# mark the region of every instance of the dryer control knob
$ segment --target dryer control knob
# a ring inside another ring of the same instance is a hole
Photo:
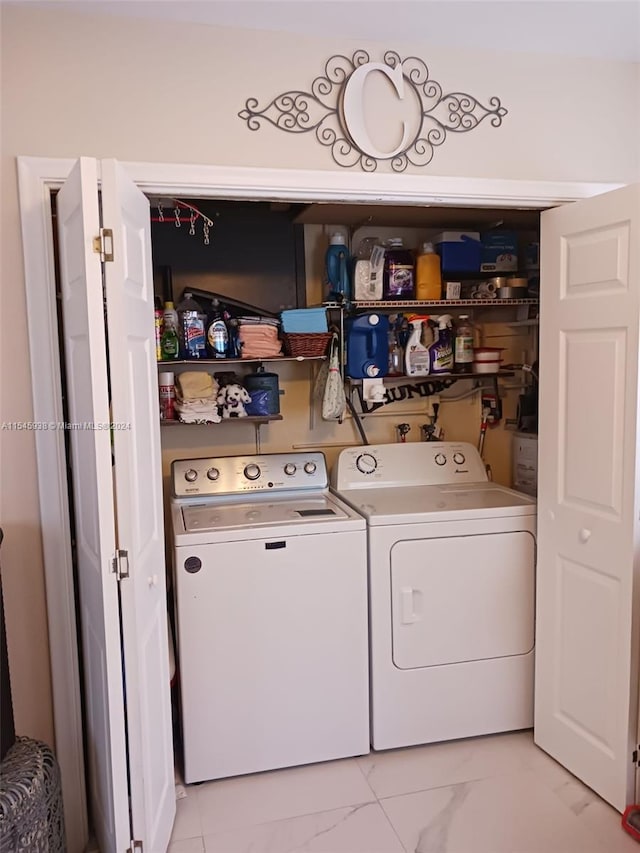
[[[218,469],[214,467],[212,467],[207,471],[207,475],[208,479],[212,481],[216,481],[219,477],[220,473]]]
[[[459,465],[464,464],[465,460],[465,456],[461,453],[457,452],[459,453],[454,453],[453,458],[454,462]]]
[[[316,472],[317,466],[315,462],[307,462],[304,466],[304,471],[308,474],[313,474]]]
[[[446,464],[446,457],[443,453],[438,453],[435,457],[435,463],[440,466],[442,466]]]
[[[193,469],[190,469],[185,472],[184,478],[189,482],[195,482],[195,479],[196,481],[198,475],[197,471]]]
[[[296,465],[293,463],[286,463],[284,467],[284,473],[289,476],[290,476],[294,475],[297,469]]]
[[[374,473],[377,467],[377,460],[371,453],[362,453],[356,460],[356,466],[359,471],[364,474],[370,474]]]
[[[244,474],[247,479],[251,480],[255,480],[259,478],[261,472],[259,466],[254,463],[251,463],[244,467]]]

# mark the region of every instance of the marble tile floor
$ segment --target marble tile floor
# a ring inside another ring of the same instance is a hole
[[[177,816],[168,853],[438,853],[640,853],[640,847],[620,827],[620,815],[535,745],[530,730],[370,754],[366,756],[186,786],[178,785]]]

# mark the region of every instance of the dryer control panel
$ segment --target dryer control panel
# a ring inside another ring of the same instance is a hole
[[[172,493],[174,498],[209,497],[242,495],[259,492],[268,493],[320,491],[328,487],[328,473],[324,454],[320,452],[294,452],[283,454],[263,454],[174,460],[171,467]]]
[[[486,482],[488,478],[484,464],[477,450],[473,445],[463,442],[416,442],[363,446],[345,449],[341,452],[332,472],[332,486],[339,492],[350,489],[397,487]]]

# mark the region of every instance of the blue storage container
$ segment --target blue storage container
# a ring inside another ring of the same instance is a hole
[[[345,325],[346,337],[346,375],[355,379],[374,378],[386,375],[388,367],[388,343],[389,321],[387,315],[369,314],[364,314],[353,318],[348,318]]]
[[[481,262],[482,246],[479,232],[468,232],[448,231],[438,234],[433,240],[436,250],[440,256],[443,276],[462,272],[479,272]]]

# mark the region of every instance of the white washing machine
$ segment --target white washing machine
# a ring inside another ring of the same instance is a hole
[[[533,726],[536,503],[532,498],[489,481],[477,450],[468,443],[428,442],[357,447],[341,451],[332,475],[333,490],[367,519],[370,609],[370,654],[372,747],[384,749],[526,728]]]
[[[188,783],[362,754],[369,752],[369,716],[366,521],[329,491],[326,463],[322,453],[290,453],[180,460],[172,463],[172,521],[174,540],[174,581],[185,779]]]

